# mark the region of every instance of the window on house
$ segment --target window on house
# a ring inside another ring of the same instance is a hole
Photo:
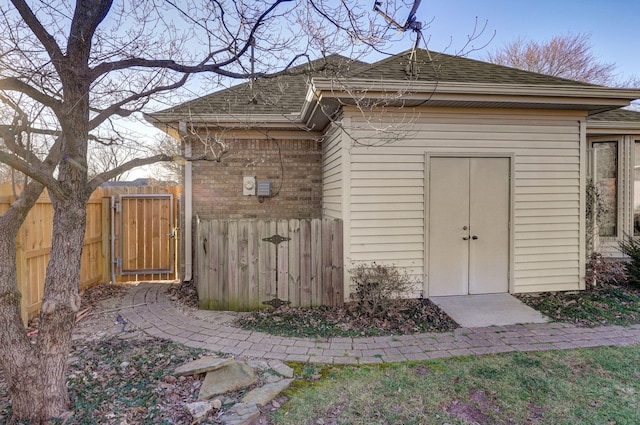
[[[633,203],[634,207],[633,216],[633,222],[634,236],[640,236],[640,141],[636,140],[634,144],[634,159],[635,157],[633,174],[634,178],[633,195]]]
[[[594,182],[599,191],[604,210],[599,213],[597,222],[599,230],[599,235],[605,237],[617,237],[618,209],[617,183],[618,169],[618,146],[616,141],[608,141],[606,142],[593,142],[594,160]],[[636,184],[640,183],[637,179]]]

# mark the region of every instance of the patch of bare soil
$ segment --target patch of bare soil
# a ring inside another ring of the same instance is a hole
[[[443,406],[443,410],[450,415],[467,423],[475,425],[518,425],[513,420],[507,419],[495,420],[493,413],[500,414],[500,408],[495,397],[491,391],[477,390],[472,390],[469,394],[469,401],[466,402],[456,399]],[[539,424],[543,417],[544,409],[530,402],[528,416],[525,425],[532,425]]]
[[[493,423],[480,407],[476,406],[475,403],[466,403],[456,399],[443,408],[448,414],[467,423],[475,425],[488,425]]]

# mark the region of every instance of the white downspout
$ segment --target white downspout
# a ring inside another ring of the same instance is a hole
[[[185,261],[185,272],[184,281],[188,281],[192,280],[192,221],[192,163],[187,159],[184,166],[184,211],[185,227],[184,231],[185,251],[184,255]],[[192,155],[192,150],[191,145],[184,136],[186,135],[187,131],[186,122],[181,121],[179,124],[179,134],[184,143],[184,150],[185,158],[190,158]]]

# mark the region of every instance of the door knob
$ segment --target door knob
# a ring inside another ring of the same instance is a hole
[[[474,235],[470,238],[473,240],[477,240],[479,238],[475,235]]]
[[[461,238],[466,241],[467,240],[469,240],[469,236],[465,236]]]

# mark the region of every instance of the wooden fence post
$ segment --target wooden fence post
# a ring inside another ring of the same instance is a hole
[[[210,262],[210,254],[207,250],[208,248],[209,226],[209,222],[204,222],[198,217],[196,217],[196,245],[195,278],[197,289],[200,308],[205,309],[210,308],[208,265]]]
[[[237,267],[238,271],[237,275],[238,279],[238,306],[240,310],[244,310],[248,308],[249,304],[249,290],[248,286],[249,276],[249,261],[248,256],[249,246],[248,221],[242,220],[238,222],[238,252]]]
[[[298,306],[300,305],[300,289],[301,285],[300,268],[301,251],[300,250],[300,221],[296,219],[290,219],[288,222],[289,241],[285,242],[288,246],[288,276],[287,281],[288,285],[288,299],[291,303],[291,305]]]
[[[259,259],[258,255],[259,247],[258,237],[259,239],[258,225],[255,220],[248,221],[248,256],[247,263],[248,269],[247,284],[248,302],[247,307],[252,310],[261,308],[261,300],[259,290],[259,274],[260,270],[258,268]]]
[[[289,287],[288,283],[289,279],[289,259],[288,250],[290,241],[286,241],[275,245],[278,252],[277,259],[278,257],[277,272],[277,297],[282,300],[289,301]],[[288,219],[277,220],[277,228],[276,233],[286,239],[289,237],[289,228]]]
[[[102,281],[107,282],[111,280],[111,246],[110,242],[111,236],[111,223],[110,198],[103,198],[101,208],[101,226],[102,248],[103,266],[102,277]]]
[[[310,307],[312,304],[312,279],[311,256],[312,248],[311,225],[311,220],[305,219],[300,220],[300,246],[299,250],[300,272],[300,296],[299,305],[302,307]]]
[[[333,286],[331,262],[332,257],[331,252],[332,245],[331,228],[331,222],[327,219],[322,219],[322,256],[322,302],[324,305],[333,306],[334,298],[333,294],[334,290]]]
[[[318,219],[314,219],[311,224],[311,286],[312,284],[311,292],[312,306],[319,306],[323,304],[323,293],[325,284],[323,279],[322,242],[322,220]]]

